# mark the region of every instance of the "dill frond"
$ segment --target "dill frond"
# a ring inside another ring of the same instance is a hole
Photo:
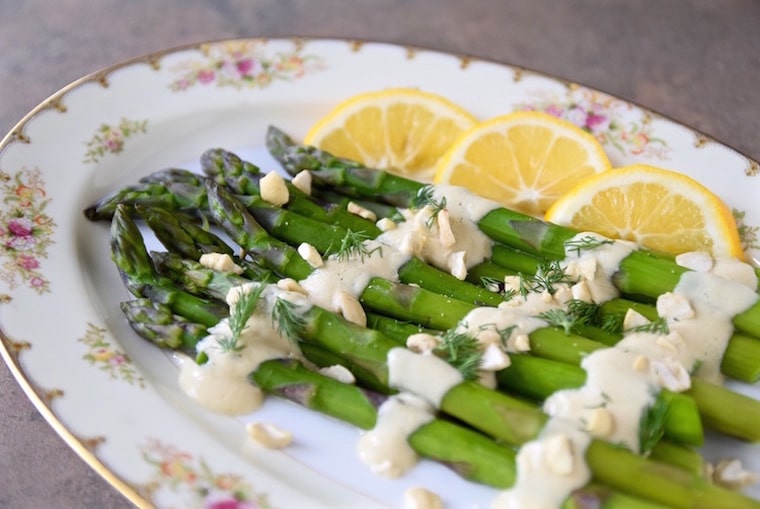
[[[223,352],[236,352],[241,350],[245,347],[239,345],[240,336],[248,320],[255,310],[265,286],[264,284],[259,284],[255,289],[241,293],[240,297],[230,311],[230,315],[228,320],[231,333],[228,337],[217,338],[217,344]]]
[[[608,239],[600,239],[591,235],[587,235],[580,238],[567,241],[564,244],[567,252],[574,252],[578,255],[580,255],[581,251],[594,249],[607,244],[611,244],[615,241]]]
[[[287,300],[281,298],[277,298],[272,309],[272,321],[279,332],[285,337],[293,342],[297,342],[301,333],[305,327],[305,319],[297,312],[295,304]]]

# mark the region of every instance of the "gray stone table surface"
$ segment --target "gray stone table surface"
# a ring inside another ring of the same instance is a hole
[[[22,116],[55,91],[81,76],[127,58],[178,45],[230,37],[253,36],[323,36],[384,41],[431,48],[517,64],[585,84],[631,100],[698,129],[758,160],[760,149],[760,3],[749,0],[665,0],[660,2],[631,0],[363,0],[0,0],[0,132],[7,133]],[[130,503],[92,471],[57,435],[26,398],[4,363],[0,363],[0,508],[129,508]]]

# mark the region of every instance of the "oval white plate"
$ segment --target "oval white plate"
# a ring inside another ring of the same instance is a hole
[[[405,487],[421,484],[439,493],[450,507],[487,507],[495,494],[490,489],[469,484],[441,466],[424,462],[404,479],[389,481],[372,476],[353,454],[357,430],[271,398],[254,418],[294,431],[296,443],[281,453],[258,448],[247,442],[241,421],[208,414],[187,400],[176,387],[176,369],[170,357],[135,336],[121,317],[117,302],[128,298],[109,257],[107,225],[87,222],[81,211],[103,194],[169,165],[198,169],[197,157],[207,148],[217,146],[232,150],[268,169],[275,165],[262,148],[265,129],[271,123],[300,139],[312,123],[340,101],[359,92],[398,86],[416,87],[447,96],[483,119],[518,109],[538,109],[554,113],[586,127],[601,140],[615,166],[640,161],[687,173],[707,185],[734,208],[741,223],[745,245],[754,261],[760,260],[760,168],[757,163],[700,133],[624,101],[587,88],[513,66],[388,44],[336,40],[252,39],[202,44],[146,56],[98,72],[66,87],[33,110],[0,144],[0,240],[0,304],[1,353],[11,370],[48,421],[86,461],[138,506],[206,506],[236,500],[240,507],[399,507]],[[738,456],[760,471],[760,448],[716,439],[705,449],[709,457]],[[757,386],[739,388],[760,398]]]

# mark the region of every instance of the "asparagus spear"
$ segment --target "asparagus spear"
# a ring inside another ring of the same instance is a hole
[[[154,267],[145,247],[142,235],[127,211],[125,205],[117,205],[114,211],[111,228],[111,255],[128,290],[136,297],[146,297],[170,307],[174,312],[191,320],[209,326],[214,325],[227,314],[227,309],[212,301],[201,299],[189,293],[177,289],[170,280],[160,277]]]
[[[191,355],[195,355],[195,349],[198,342],[207,335],[207,326],[192,322],[181,316],[174,314],[168,306],[151,300],[147,298],[139,298],[122,302],[120,307],[130,325],[137,334],[162,348],[181,351]]]
[[[259,182],[262,176],[257,167],[249,162],[243,160],[234,153],[217,148],[207,150],[201,157],[201,166],[205,174],[212,178],[220,185],[226,185],[232,192],[241,195],[254,196],[260,195]],[[375,237],[381,232],[373,221],[368,220],[348,211],[345,205],[341,205],[327,201],[317,202],[314,197],[308,195],[292,184],[288,182],[289,199],[284,207],[292,212],[306,216],[323,223],[340,225],[344,228],[363,233],[370,237]]]

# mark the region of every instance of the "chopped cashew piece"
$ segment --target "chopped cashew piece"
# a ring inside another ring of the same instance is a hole
[[[281,175],[276,172],[268,172],[260,181],[260,195],[263,200],[275,206],[281,206],[287,203],[289,199],[289,192],[285,182]]]
[[[658,315],[670,320],[674,320],[679,321],[695,317],[695,312],[687,298],[677,293],[668,292],[660,295],[657,300],[656,307]]]
[[[217,253],[205,253],[200,256],[199,263],[205,267],[222,272],[230,272],[236,274],[243,274],[243,269],[234,262],[231,256],[227,254]]]
[[[666,358],[661,360],[651,362],[650,365],[653,374],[662,387],[674,392],[681,392],[687,390],[691,387],[691,379],[688,372],[681,363],[671,358]]]
[[[746,470],[739,459],[724,459],[720,461],[713,468],[711,477],[715,483],[733,489],[741,489],[758,482],[759,478],[756,473]]]
[[[649,368],[649,360],[646,356],[642,355],[638,355],[634,360],[632,365],[635,370],[639,372],[646,372]]]
[[[497,344],[491,343],[483,351],[479,368],[486,371],[498,371],[506,368],[510,366],[511,362],[509,357]]]
[[[355,378],[351,372],[345,367],[341,365],[335,365],[324,367],[319,369],[319,372],[324,375],[339,381],[343,383],[350,384],[355,384]]]
[[[262,446],[273,449],[281,449],[287,447],[292,443],[293,437],[291,432],[282,429],[270,423],[247,423],[246,430],[250,437]]]
[[[597,259],[593,257],[582,259],[578,264],[579,275],[586,280],[594,280],[596,276],[597,268]]]
[[[593,410],[588,422],[588,430],[594,437],[607,437],[611,435],[614,430],[615,423],[613,414],[607,409],[603,407],[600,407]]]
[[[302,170],[291,179],[291,184],[302,192],[307,195],[311,195],[312,189],[312,177],[311,173],[307,170]]]
[[[623,321],[623,330],[629,330],[638,327],[645,326],[652,322],[651,321],[630,307],[626,312]]]
[[[333,304],[337,312],[341,314],[347,321],[363,326],[366,326],[367,320],[364,310],[359,301],[349,293],[344,291],[340,291],[333,297]]]
[[[567,435],[563,433],[559,433],[546,439],[545,444],[544,460],[551,471],[559,475],[571,475],[574,465],[574,455],[571,441]]]
[[[584,279],[575,284],[571,287],[572,295],[574,299],[589,303],[594,302],[588,285]]]
[[[571,288],[567,286],[563,285],[556,288],[553,297],[555,302],[561,305],[566,304],[574,298]]]
[[[714,260],[710,253],[706,251],[693,251],[680,254],[675,257],[676,263],[681,266],[699,272],[708,272],[714,267]]]
[[[436,494],[422,487],[412,487],[405,490],[403,497],[405,501],[403,505],[404,509],[443,509],[443,503],[440,497]]]
[[[372,211],[359,205],[354,202],[349,202],[347,206],[347,211],[360,217],[374,222],[377,221],[377,215]]]
[[[476,338],[480,344],[485,346],[493,344],[500,344],[502,337],[496,329],[488,327],[478,331],[476,335]]]
[[[427,333],[415,333],[407,337],[406,344],[407,348],[417,353],[424,353],[431,352],[440,345],[440,338]]]
[[[449,263],[450,271],[453,276],[460,280],[464,280],[467,275],[467,269],[465,261],[466,251],[456,251],[451,254],[448,259]]]
[[[308,295],[308,292],[295,280],[291,278],[284,278],[277,281],[276,286],[282,290],[296,292],[304,295]]]
[[[313,267],[316,268],[321,267],[324,263],[322,258],[316,248],[310,244],[306,243],[301,243],[298,247],[298,251],[299,255]]]
[[[456,242],[456,240],[450,225],[450,216],[448,210],[444,209],[438,212],[437,217],[437,223],[439,231],[439,241],[444,248],[451,248]]]
[[[392,220],[388,218],[382,218],[376,222],[376,225],[382,232],[386,232],[394,229],[397,227],[397,223]]]
[[[527,352],[531,350],[529,336],[526,334],[520,334],[515,337],[514,343],[514,347],[517,352]]]

